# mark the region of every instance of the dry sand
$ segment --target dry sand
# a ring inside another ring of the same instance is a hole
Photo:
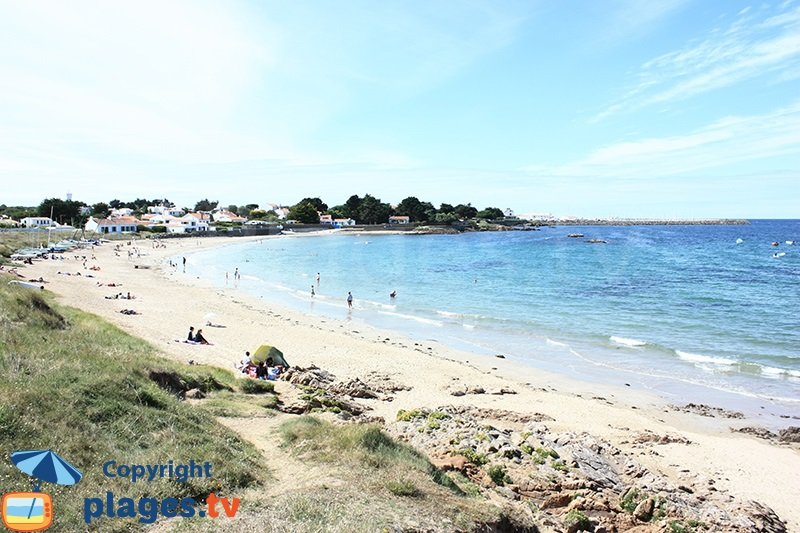
[[[800,452],[796,447],[782,446],[744,435],[731,433],[728,427],[748,425],[747,421],[703,417],[669,410],[661,399],[632,390],[582,382],[568,376],[546,373],[501,359],[460,352],[434,342],[416,343],[397,334],[357,324],[301,314],[247,295],[233,287],[221,289],[165,265],[165,257],[187,255],[203,248],[239,242],[243,239],[209,238],[168,239],[166,248],[153,249],[149,242],[140,241],[140,258],[127,258],[127,244],[117,257],[111,243],[78,253],[97,256],[86,264],[100,266],[100,271],[84,270],[81,261],[72,258],[62,261],[39,261],[23,270],[25,278],[44,278],[61,303],[100,315],[136,336],[146,339],[170,358],[232,369],[245,352],[265,342],[279,347],[292,365],[305,366],[314,364],[344,379],[375,373],[390,376],[394,382],[409,386],[412,390],[398,392],[393,402],[367,401],[377,415],[393,421],[399,409],[465,404],[528,413],[545,413],[556,420],[547,426],[557,431],[588,431],[639,457],[644,465],[682,484],[691,485],[714,479],[717,487],[742,498],[757,500],[772,507],[793,531],[800,531]],[[691,446],[672,444],[659,446],[657,454],[647,454],[628,443],[633,436],[645,430],[684,437],[693,442]],[[481,385],[488,392],[506,387],[517,394],[451,396],[452,388]],[[202,346],[183,343],[190,325],[201,328],[213,345]],[[104,299],[119,292],[135,296],[134,300]],[[204,317],[214,312],[213,322],[225,327],[206,327]],[[141,315],[122,315],[120,309],[134,309]],[[60,271],[83,274],[70,276],[56,274]],[[112,282],[122,287],[97,286]],[[238,428],[247,437],[247,428]]]

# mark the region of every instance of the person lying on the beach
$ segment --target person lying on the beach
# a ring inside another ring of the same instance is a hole
[[[139,315],[140,313],[134,310],[130,309],[122,309],[124,310],[120,310],[121,315],[122,314],[131,315]]]

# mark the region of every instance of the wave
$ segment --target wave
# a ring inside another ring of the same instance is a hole
[[[562,347],[569,347],[569,345],[565,343],[553,340],[549,338],[546,338],[546,343],[550,345]]]
[[[645,341],[615,336],[610,336],[609,340],[617,344],[629,347],[639,347],[644,346],[648,343]]]
[[[676,355],[682,360],[693,363],[699,363],[729,366],[737,365],[741,362],[730,358],[710,356],[675,350]]]
[[[800,371],[767,366],[765,365],[761,365],[761,373],[767,376],[772,377],[779,377],[800,378]]]
[[[462,318],[463,316],[462,314],[458,313],[439,310],[435,310],[436,314],[444,317],[453,318]]]
[[[414,321],[435,326],[438,327],[442,327],[444,324],[440,321],[425,318],[413,315],[409,315],[395,312],[385,311],[380,311],[379,309],[378,313]]]

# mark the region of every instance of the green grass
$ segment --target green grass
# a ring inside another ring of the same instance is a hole
[[[46,294],[7,286],[6,276],[0,276],[0,463],[0,493],[30,489],[30,479],[11,465],[7,458],[13,450],[52,448],[84,473],[83,481],[72,487],[44,484],[42,489],[54,496],[56,511],[55,531],[86,530],[81,514],[85,497],[101,497],[111,490],[119,497],[203,497],[213,491],[223,495],[235,495],[244,488],[258,486],[267,475],[257,450],[214,421],[211,413],[178,400],[175,388],[196,387],[208,392],[233,390],[237,380],[230,372],[210,367],[182,365],[159,356],[151,346],[95,316],[72,309],[57,307]],[[112,459],[121,464],[159,464],[168,462],[209,461],[212,465],[212,478],[196,478],[183,483],[162,479],[153,482],[132,484],[129,480],[106,478],[101,471],[103,463]],[[121,519],[102,519],[92,524],[92,530],[106,531],[142,528],[136,521]],[[163,389],[150,377],[154,376],[173,388]]]
[[[267,381],[251,379],[241,379],[239,387],[241,391],[247,394],[259,394],[274,393],[274,384]]]
[[[646,499],[646,495],[642,493],[639,489],[635,488],[630,488],[623,496],[620,501],[620,507],[626,511],[632,514],[639,503],[645,499]]]

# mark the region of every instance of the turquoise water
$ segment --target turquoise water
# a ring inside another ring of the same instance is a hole
[[[188,271],[224,285],[225,274],[238,267],[243,275],[236,288],[315,314],[362,322],[486,354],[501,354],[539,368],[566,373],[578,378],[650,389],[674,400],[715,401],[754,412],[764,408],[775,414],[800,414],[800,247],[785,243],[800,238],[800,221],[754,221],[746,226],[561,227],[532,232],[474,233],[435,236],[351,235],[270,239],[201,252],[190,257]],[[354,310],[347,310],[346,296],[352,290]],[[605,239],[607,244],[586,244],[589,238]],[[568,238],[569,233],[584,233],[585,238]]]

